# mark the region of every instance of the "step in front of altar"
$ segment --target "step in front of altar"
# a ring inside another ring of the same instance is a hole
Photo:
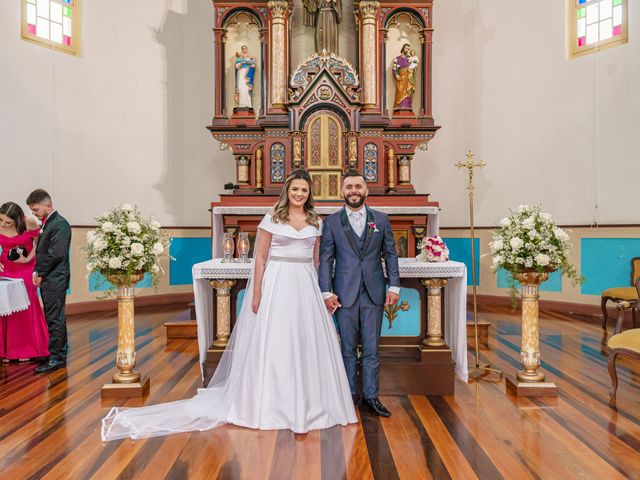
[[[450,395],[454,394],[455,374],[455,363],[452,359],[452,351],[447,347],[428,349],[413,345],[402,346],[392,345],[380,345],[380,378],[379,395]],[[222,355],[223,349],[210,348],[207,353],[207,359],[204,365],[205,380],[204,385],[208,384]]]

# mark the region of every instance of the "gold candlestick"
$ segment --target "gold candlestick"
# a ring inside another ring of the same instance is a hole
[[[473,174],[474,168],[482,168],[487,165],[484,161],[476,162],[473,161],[474,154],[470,151],[466,154],[467,162],[458,162],[454,165],[458,168],[466,168],[468,172],[468,186],[470,225],[471,253],[472,289],[475,344],[476,363],[475,367],[469,375],[470,378],[478,378],[488,372],[494,372],[502,374],[501,370],[490,368],[489,363],[481,363],[479,359],[478,325],[477,310],[477,293],[475,261],[475,244],[474,221],[473,193],[474,189],[473,182]]]

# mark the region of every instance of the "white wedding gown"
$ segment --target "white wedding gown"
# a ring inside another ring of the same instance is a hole
[[[192,399],[138,408],[113,408],[102,421],[102,439],[106,441],[129,437],[134,439],[190,431],[211,429],[226,423],[257,429],[289,429],[296,433],[357,422],[356,416],[333,321],[326,309],[317,281],[317,274],[312,261],[315,243],[322,230],[310,225],[299,231],[289,225],[275,224],[267,214],[258,227],[272,234],[270,257],[264,272],[261,300],[257,315],[252,312],[251,281],[247,286],[241,311],[224,354],[207,388],[201,388]]]

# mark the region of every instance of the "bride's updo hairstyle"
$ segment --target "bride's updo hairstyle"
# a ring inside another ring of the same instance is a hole
[[[309,187],[309,195],[303,207],[307,217],[307,223],[319,228],[319,217],[314,208],[314,202],[311,184],[311,178],[308,172],[303,169],[299,169],[293,171],[286,180],[279,199],[275,206],[273,211],[272,220],[277,223],[281,223],[285,224],[289,222],[289,190],[293,181],[297,179],[305,180]]]

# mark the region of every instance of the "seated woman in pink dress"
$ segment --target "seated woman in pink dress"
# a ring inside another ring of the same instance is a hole
[[[6,361],[15,360],[26,361],[38,357],[45,357],[49,355],[48,346],[49,335],[42,308],[39,301],[37,289],[34,285],[32,278],[35,262],[35,243],[39,233],[38,227],[35,221],[26,218],[21,207],[14,202],[8,202],[0,206],[0,246],[2,250],[0,257],[0,276],[23,279],[31,303],[27,310],[14,313],[7,316],[0,316],[0,356]]]

